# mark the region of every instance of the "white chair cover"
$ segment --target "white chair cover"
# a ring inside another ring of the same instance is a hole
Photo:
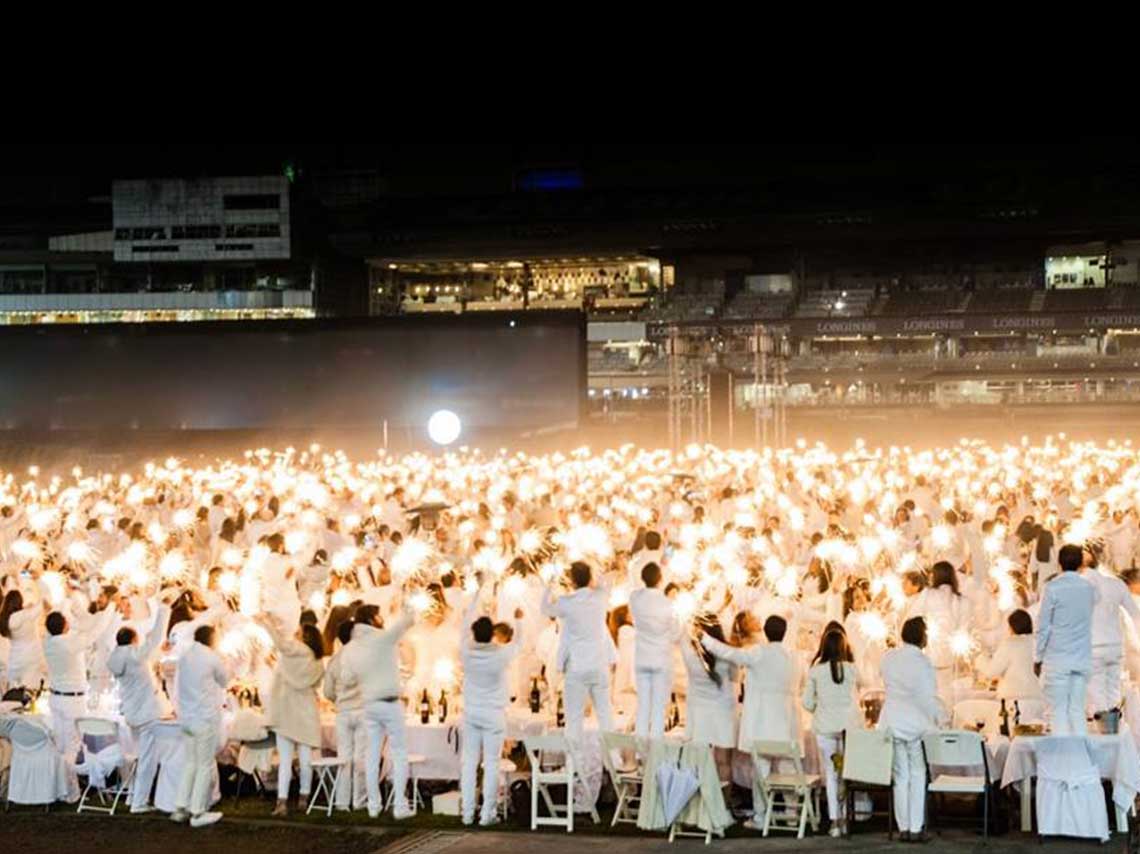
[[[42,721],[33,718],[12,716],[0,720],[0,733],[12,743],[12,756],[8,786],[8,798],[13,804],[44,805],[60,800],[75,802],[79,797],[79,785],[74,768],[56,750],[49,727]]]
[[[1108,817],[1098,769],[1092,758],[1088,740],[1083,736],[1054,736],[1039,738],[1036,744],[1037,772],[1038,779],[1036,798],[1038,828],[1040,835],[1056,835],[1107,840],[1109,836]]]

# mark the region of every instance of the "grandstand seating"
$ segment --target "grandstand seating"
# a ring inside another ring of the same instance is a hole
[[[745,291],[740,293],[725,306],[724,317],[732,319],[777,319],[786,317],[795,299],[789,295],[758,294]]]
[[[919,315],[952,312],[960,310],[965,297],[962,291],[954,289],[926,289],[920,290],[894,291],[888,295],[885,302],[881,307],[879,313],[885,316]]]
[[[1107,292],[1103,289],[1067,289],[1065,290],[1050,290],[1045,292],[1043,311],[1099,311],[1107,307]]]
[[[796,313],[796,317],[862,317],[867,315],[875,299],[875,290],[867,288],[842,291],[827,290],[807,292],[801,295],[800,303]]]
[[[970,314],[1011,313],[1029,311],[1033,297],[1033,291],[1025,289],[997,289],[995,290],[980,290],[973,292],[965,306],[965,311]]]

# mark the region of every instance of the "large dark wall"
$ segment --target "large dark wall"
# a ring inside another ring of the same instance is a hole
[[[435,409],[450,408],[459,414],[465,426],[482,429],[522,429],[577,423],[585,393],[585,322],[576,314],[529,313],[522,315],[405,318],[384,320],[236,323],[95,325],[84,327],[24,327],[0,329],[0,428],[11,430],[193,429],[198,430],[377,427],[386,419],[392,427],[421,427]]]

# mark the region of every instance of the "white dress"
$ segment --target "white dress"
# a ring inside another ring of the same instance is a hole
[[[10,648],[8,660],[8,686],[22,686],[35,689],[46,674],[46,667],[43,655],[40,628],[42,609],[38,605],[24,608],[9,616]]]
[[[681,654],[688,680],[685,724],[686,738],[691,741],[710,744],[715,747],[734,748],[737,743],[736,667],[723,659],[715,659],[715,670],[721,680],[719,688],[706,672],[702,658],[689,642],[681,643]]]

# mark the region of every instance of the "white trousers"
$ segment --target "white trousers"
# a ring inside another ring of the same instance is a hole
[[[1122,699],[1121,678],[1123,651],[1120,645],[1109,645],[1092,647],[1092,664],[1088,687],[1088,709],[1093,712],[1102,711],[1118,707]]]
[[[157,721],[153,721],[139,726],[131,726],[131,732],[137,747],[137,763],[134,777],[131,784],[130,801],[130,809],[137,810],[147,805],[157,776],[159,765],[159,754],[156,736]]]
[[[845,804],[840,802],[839,795],[839,779],[832,756],[843,751],[844,741],[842,733],[832,734],[816,734],[816,738],[819,754],[819,758],[825,780],[828,808],[828,817],[832,823],[845,818]]]
[[[567,734],[572,738],[579,738],[582,734],[585,715],[585,706],[587,695],[591,698],[595,715],[598,720],[599,732],[612,731],[612,715],[610,693],[610,681],[608,669],[578,673],[567,672],[565,676],[564,693]]]
[[[338,711],[336,718],[336,738],[337,754],[339,758],[349,758],[350,764],[342,768],[336,792],[336,806],[340,809],[362,808],[366,803],[366,773],[367,738],[362,710],[358,710]]]
[[[505,734],[505,723],[502,716],[484,716],[482,720],[477,716],[472,716],[469,709],[463,727],[461,777],[460,784],[462,816],[465,822],[473,821],[476,803],[476,786],[477,772],[481,756],[483,768],[483,800],[480,816],[481,821],[488,822],[495,818],[498,797],[499,765]]]
[[[279,765],[277,787],[277,798],[282,801],[289,797],[292,780],[294,752],[298,755],[300,768],[299,781],[299,793],[302,798],[307,797],[311,791],[312,769],[312,749],[310,745],[300,744],[278,733],[276,733],[276,745],[279,757]]]
[[[635,669],[635,683],[637,699],[637,709],[635,731],[636,736],[658,738],[664,736],[666,711],[673,675],[667,670]]]
[[[207,811],[212,791],[220,723],[216,721],[194,721],[183,723],[182,730],[184,757],[184,768],[175,804],[177,810],[187,810],[193,815],[198,815]]]
[[[383,739],[387,736],[389,756],[392,763],[392,782],[395,788],[393,814],[402,817],[408,813],[406,790],[408,767],[403,703],[397,701],[377,701],[367,704],[363,711],[364,725],[367,736],[366,771],[366,781],[368,812],[376,815],[381,807],[379,785],[380,757]]]
[[[919,833],[923,830],[925,815],[926,772],[921,739],[907,740],[894,738],[892,767],[893,781],[893,798],[896,821],[900,832]]]
[[[1043,673],[1042,687],[1053,734],[1058,735],[1087,733],[1087,723],[1085,713],[1086,697],[1088,685],[1088,675],[1083,673],[1046,668]]]
[[[62,696],[52,693],[49,696],[49,706],[51,713],[53,734],[56,746],[63,757],[75,762],[80,746],[80,739],[75,721],[87,714],[86,696]]]

